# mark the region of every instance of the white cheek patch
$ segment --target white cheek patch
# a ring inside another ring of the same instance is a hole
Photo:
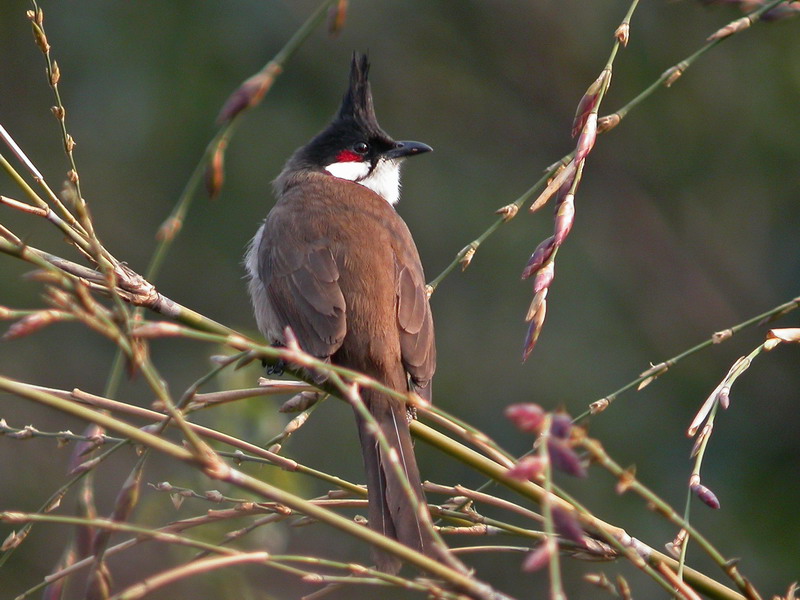
[[[357,182],[369,174],[370,164],[365,162],[348,161],[346,162],[340,162],[331,164],[325,167],[325,170],[332,175],[339,178]]]
[[[392,205],[396,204],[399,200],[400,190],[400,160],[380,159],[370,173],[370,163],[350,161],[334,163],[325,167],[326,171],[336,177],[358,183],[372,190]]]
[[[389,204],[394,205],[399,201],[400,189],[400,160],[380,159],[369,175],[358,182],[362,185],[372,190],[385,199]]]

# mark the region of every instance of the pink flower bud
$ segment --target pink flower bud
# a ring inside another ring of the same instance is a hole
[[[769,22],[797,16],[800,12],[800,2],[794,1],[781,4],[770,9],[761,15],[760,20],[765,22]]]
[[[527,555],[522,565],[523,572],[534,572],[540,570],[549,564],[554,553],[557,552],[557,546],[549,537],[548,540],[540,545],[534,550]]]
[[[554,262],[549,262],[538,271],[534,280],[533,289],[535,295],[545,289],[549,288],[554,278]]]
[[[584,533],[577,519],[574,511],[566,510],[555,504],[552,509],[553,524],[556,532],[564,538],[574,542],[580,545],[585,545]]]
[[[529,322],[533,321],[540,309],[542,304],[546,299],[549,289],[550,288],[545,288],[535,293],[528,310],[526,314],[525,321]]]
[[[217,123],[222,124],[231,120],[243,111],[259,104],[274,82],[275,78],[281,73],[282,68],[278,63],[270,62],[266,67],[242,83],[228,98],[222,108],[217,118]]]
[[[155,238],[160,241],[164,240],[169,241],[173,239],[180,231],[182,227],[182,220],[174,217],[169,217],[161,224]]]
[[[720,509],[720,502],[714,493],[707,487],[699,483],[693,483],[690,487],[691,491],[704,503],[712,509]]]
[[[604,133],[614,128],[620,123],[621,119],[620,115],[616,113],[611,114],[603,116],[598,119],[598,133]]]
[[[335,37],[340,33],[344,26],[346,19],[348,4],[348,0],[338,0],[338,2],[329,9],[328,18],[328,31],[330,35]]]
[[[592,149],[596,139],[598,118],[597,113],[590,113],[587,118],[584,126],[578,139],[575,158],[575,163],[580,164],[586,157]]]
[[[584,95],[579,102],[573,122],[572,133],[572,137],[575,137],[578,133],[584,129],[590,115],[594,112],[596,120],[596,111],[600,96],[605,88],[610,77],[610,71],[604,69],[599,77],[591,84]]]
[[[575,208],[574,207],[574,195],[570,193],[566,195],[558,205],[555,219],[554,232],[554,240],[556,246],[560,246],[571,231],[574,221]]]
[[[615,37],[620,43],[623,47],[627,47],[630,37],[630,27],[629,23],[625,22],[619,26],[615,32]]]
[[[734,21],[733,21],[715,32],[707,38],[707,41],[712,41],[722,39],[751,27],[752,23],[748,17],[743,17]]]
[[[543,299],[539,305],[531,320],[524,343],[522,361],[525,362],[531,353],[535,346],[541,331],[546,315],[546,299]]]
[[[551,236],[539,244],[532,254],[522,273],[522,279],[526,279],[539,270],[551,257],[556,247],[555,238]]]
[[[557,212],[560,205],[572,191],[574,195],[573,184],[577,173],[577,169],[572,169],[565,178],[560,186],[556,195],[556,204],[555,211]]]
[[[206,166],[204,177],[204,181],[207,192],[211,199],[215,199],[219,194],[222,188],[224,181],[224,158],[227,142],[223,140],[219,142],[214,150],[210,160]]]
[[[572,430],[573,422],[571,416],[564,412],[558,412],[553,415],[551,420],[550,433],[553,436],[560,439],[568,439]]]
[[[2,337],[2,339],[7,341],[23,337],[31,334],[53,323],[69,317],[62,312],[55,310],[42,310],[24,317],[12,325]]]
[[[724,409],[728,409],[730,404],[730,386],[723,386],[719,392],[717,396],[717,400],[720,406]]]
[[[524,481],[536,480],[540,477],[544,470],[545,465],[540,457],[536,456],[526,456],[521,459],[512,467],[506,473],[507,476],[513,479]]]
[[[510,404],[504,411],[504,415],[519,429],[524,432],[533,433],[538,433],[544,420],[545,412],[543,408],[537,404],[531,403]]]
[[[516,204],[512,203],[499,208],[495,213],[496,214],[501,215],[504,222],[509,222],[518,212],[519,208]]]
[[[547,447],[552,465],[559,470],[569,475],[576,477],[586,477],[587,473],[586,469],[579,457],[565,442],[557,438],[548,437]]]

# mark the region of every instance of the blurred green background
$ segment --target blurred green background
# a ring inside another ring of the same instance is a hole
[[[579,413],[644,370],[724,329],[797,296],[800,273],[800,117],[800,19],[757,26],[710,51],[669,90],[661,90],[599,141],[584,170],[574,229],[559,253],[545,329],[528,364],[519,364],[531,284],[518,278],[530,253],[553,228],[550,207],[532,216],[523,211],[482,246],[468,271],[448,276],[432,299],[440,358],[433,399],[443,408],[480,427],[512,452],[523,453],[531,443],[501,416],[508,403],[531,401]],[[225,189],[215,202],[199,196],[157,282],[164,294],[228,325],[255,334],[241,263],[246,244],[272,204],[270,183],[290,153],[328,123],[344,90],[351,51],[369,51],[377,115],[394,137],[428,142],[436,151],[407,165],[400,211],[413,232],[430,280],[494,220],[493,210],[514,200],[574,145],[569,136],[575,105],[604,65],[628,2],[566,0],[459,2],[351,2],[346,27],[336,39],[319,29],[294,57],[261,106],[247,116],[228,149]],[[153,250],[155,232],[174,204],[215,129],[214,118],[230,92],[274,55],[317,5],[317,1],[131,2],[61,0],[43,3],[51,49],[62,70],[61,86],[84,192],[108,249],[143,273]],[[721,499],[721,511],[695,506],[692,520],[728,557],[742,557],[741,567],[766,597],[783,592],[800,574],[800,425],[800,347],[783,347],[759,358],[732,390],[732,407],[719,415],[702,477]],[[763,340],[764,326],[689,358],[641,392],[627,393],[591,423],[591,434],[680,512],[686,496],[691,442],[684,433],[695,412],[733,363]],[[57,190],[67,170],[40,52],[33,42],[23,2],[3,2],[0,13],[0,120]],[[631,42],[619,55],[602,115],[624,105],[669,67],[698,49],[710,33],[741,14],[735,8],[658,0],[641,4],[633,19]],[[101,393],[113,354],[111,344],[77,325],[56,325],[28,338],[0,344],[2,374],[43,385]],[[0,440],[0,509],[35,510],[65,478],[69,452],[46,440]],[[285,454],[359,482],[363,480],[352,416],[340,402],[330,401],[287,443]],[[611,477],[593,468],[590,479],[570,486],[590,509],[657,548],[672,539],[676,529],[651,515],[635,498],[615,495]],[[294,598],[315,588],[252,566],[173,586],[151,597]],[[52,569],[71,530],[40,525],[0,572],[3,594],[11,597],[37,582]],[[249,537],[243,546],[367,560],[364,548],[323,528],[272,528]],[[200,420],[262,444],[283,427],[276,401],[254,400],[211,411]],[[207,371],[215,347],[172,340],[153,343],[153,356],[175,395]],[[480,574],[511,594],[532,598],[546,589],[546,574],[520,574],[518,555],[472,558]],[[119,586],[189,556],[186,552],[150,545],[109,563]],[[12,425],[81,431],[83,424],[14,397],[1,396],[0,415]],[[29,266],[0,256],[0,305],[41,307],[40,285],[20,278]],[[209,504],[190,499],[176,512],[166,495],[147,489],[135,519],[149,525],[205,512]],[[1,222],[33,245],[75,258],[49,226],[2,208]],[[422,475],[434,481],[478,486],[483,478],[418,443]],[[99,511],[105,515],[136,457],[125,450],[97,472]],[[181,467],[153,460],[145,476],[148,482],[168,481],[202,491],[218,486]],[[308,496],[326,491],[319,482],[265,468],[246,467]],[[565,562],[570,597],[601,597],[579,579],[599,566]],[[624,563],[603,568],[633,579],[635,597],[664,597]],[[153,399],[140,381],[125,383],[122,398],[146,407]],[[254,366],[218,381],[220,387],[252,385],[260,371]],[[689,562],[721,579],[722,575],[692,545]],[[21,199],[21,191],[3,174],[0,193]],[[799,312],[776,324],[797,327]],[[60,510],[71,513],[75,499],[71,493]]]

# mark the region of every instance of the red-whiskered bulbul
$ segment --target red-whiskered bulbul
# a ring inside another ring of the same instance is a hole
[[[369,62],[365,56],[353,55],[349,88],[335,117],[325,129],[291,156],[273,185],[277,201],[253,239],[246,258],[250,293],[259,328],[272,344],[283,345],[285,327],[290,327],[303,351],[366,374],[397,391],[413,390],[429,401],[436,359],[433,325],[421,262],[409,229],[394,208],[400,193],[399,170],[403,159],[432,150],[424,143],[394,140],[377,124],[368,77]],[[422,510],[416,513],[397,473],[391,467],[371,428],[356,414],[368,485],[368,516],[370,527],[438,560],[452,561],[434,540],[409,431],[409,412],[405,403],[366,387],[360,391],[364,402],[398,459]],[[401,564],[388,554],[375,555],[380,569],[396,573]]]

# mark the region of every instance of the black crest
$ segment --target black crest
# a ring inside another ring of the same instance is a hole
[[[370,84],[368,79],[370,64],[367,56],[354,52],[351,63],[349,88],[343,99],[335,119],[352,120],[364,130],[376,133],[383,133],[379,125],[375,114]]]
[[[351,147],[361,142],[368,142],[370,150],[366,158],[371,159],[394,147],[396,143],[378,124],[373,105],[372,95],[368,77],[370,64],[366,55],[354,53],[351,62],[349,87],[335,116],[325,129],[316,136],[305,146],[298,149],[286,166],[291,170],[302,168],[320,168],[330,163],[340,150]]]

